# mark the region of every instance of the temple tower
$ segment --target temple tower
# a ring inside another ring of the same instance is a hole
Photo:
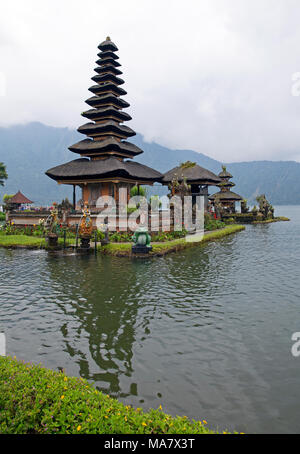
[[[136,134],[131,128],[122,123],[132,120],[130,115],[122,110],[130,106],[122,97],[128,93],[121,87],[125,81],[119,77],[122,73],[120,69],[119,57],[115,53],[119,50],[108,36],[98,47],[99,51],[95,70],[96,74],[91,78],[95,84],[88,89],[94,95],[85,101],[90,108],[81,114],[90,121],[79,127],[78,131],[88,137],[69,147],[69,150],[81,156],[81,158],[50,169],[46,173],[49,177],[60,183],[73,185],[75,195],[75,186],[79,185],[82,189],[82,196],[83,202],[88,204],[92,210],[96,207],[96,201],[101,196],[113,196],[118,204],[118,189],[126,187],[128,199],[132,185],[148,185],[160,180],[161,174],[157,171],[131,160],[144,151],[126,140]],[[75,196],[73,202],[75,208]]]
[[[233,177],[227,170],[226,166],[222,166],[222,172],[218,175],[221,180],[222,181],[216,185],[220,188],[219,192],[209,197],[209,199],[217,208],[217,205],[226,213],[234,214],[236,210],[235,207],[236,202],[241,202],[243,199],[243,197],[231,191],[232,188],[235,187],[235,183],[230,181]]]

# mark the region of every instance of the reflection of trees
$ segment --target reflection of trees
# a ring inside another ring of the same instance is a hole
[[[130,267],[130,262],[126,260],[118,260],[107,257],[82,256],[61,257],[48,259],[48,265],[56,292],[63,296],[55,302],[66,315],[66,321],[61,328],[67,352],[75,358],[80,367],[80,375],[97,382],[103,390],[120,395],[119,377],[123,374],[130,376],[132,372],[132,347],[135,340],[134,328],[138,309],[138,301],[135,295],[139,291],[136,287],[136,277],[134,267]],[[90,355],[98,367],[96,371],[91,371]],[[85,340],[88,344],[88,352],[84,344]],[[71,306],[72,318],[68,315]]]

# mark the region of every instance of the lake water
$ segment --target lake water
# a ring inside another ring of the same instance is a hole
[[[84,377],[95,383],[97,387],[124,402],[147,409],[156,408],[161,404],[166,412],[206,420],[211,428],[225,429],[259,433],[272,432],[300,432],[300,359],[291,355],[292,334],[300,331],[300,207],[277,207],[276,214],[291,217],[291,222],[266,225],[247,226],[246,231],[207,245],[164,257],[146,260],[95,256],[55,256],[44,251],[0,250],[1,272],[0,331],[5,331],[7,339],[7,353],[27,361],[39,362],[53,369],[65,369],[68,374]]]

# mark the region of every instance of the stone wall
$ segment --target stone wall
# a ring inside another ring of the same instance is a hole
[[[40,212],[32,213],[16,211],[17,212],[12,211],[6,214],[6,221],[12,223],[16,226],[31,226],[38,225],[41,219],[45,220],[50,216],[50,212]],[[169,220],[166,211],[161,211],[148,215],[148,229],[155,232],[162,231],[172,231],[174,228],[174,213],[171,209],[171,215]],[[61,219],[62,224],[70,228],[75,228],[80,222],[82,214],[81,212],[76,212],[74,213],[63,211]],[[116,216],[116,221],[112,231],[122,231],[131,230],[130,214],[125,214],[123,215]],[[92,225],[94,229],[98,228],[99,229],[103,226],[107,214],[101,216],[101,212],[96,214],[91,214]]]

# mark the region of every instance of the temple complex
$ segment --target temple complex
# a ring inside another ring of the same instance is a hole
[[[92,212],[96,210],[96,202],[100,196],[112,196],[118,204],[119,188],[126,188],[128,200],[130,196],[130,189],[136,185],[151,185],[155,182],[160,180],[161,175],[158,171],[134,161],[133,158],[143,152],[141,149],[125,140],[137,134],[130,128],[122,123],[131,120],[131,116],[122,110],[130,105],[121,98],[126,92],[121,86],[125,82],[119,77],[122,73],[120,69],[119,57],[115,54],[118,50],[117,46],[108,38],[98,46],[99,50],[97,64],[95,70],[96,74],[91,78],[95,84],[88,89],[94,95],[85,101],[91,108],[82,113],[83,117],[88,118],[89,122],[79,127],[78,131],[88,137],[69,147],[70,151],[80,156],[80,158],[50,169],[45,173],[60,184],[73,185],[73,206],[76,207],[75,187],[79,186],[82,190],[82,198],[84,205],[88,204]]]
[[[225,213],[233,214],[237,211],[235,206],[236,202],[240,202],[243,201],[243,197],[231,191],[235,184],[229,180],[234,177],[227,171],[226,166],[222,166],[222,171],[219,175],[221,182],[216,185],[220,187],[220,191],[217,193],[209,197],[209,199],[212,203],[217,211],[221,211]]]

